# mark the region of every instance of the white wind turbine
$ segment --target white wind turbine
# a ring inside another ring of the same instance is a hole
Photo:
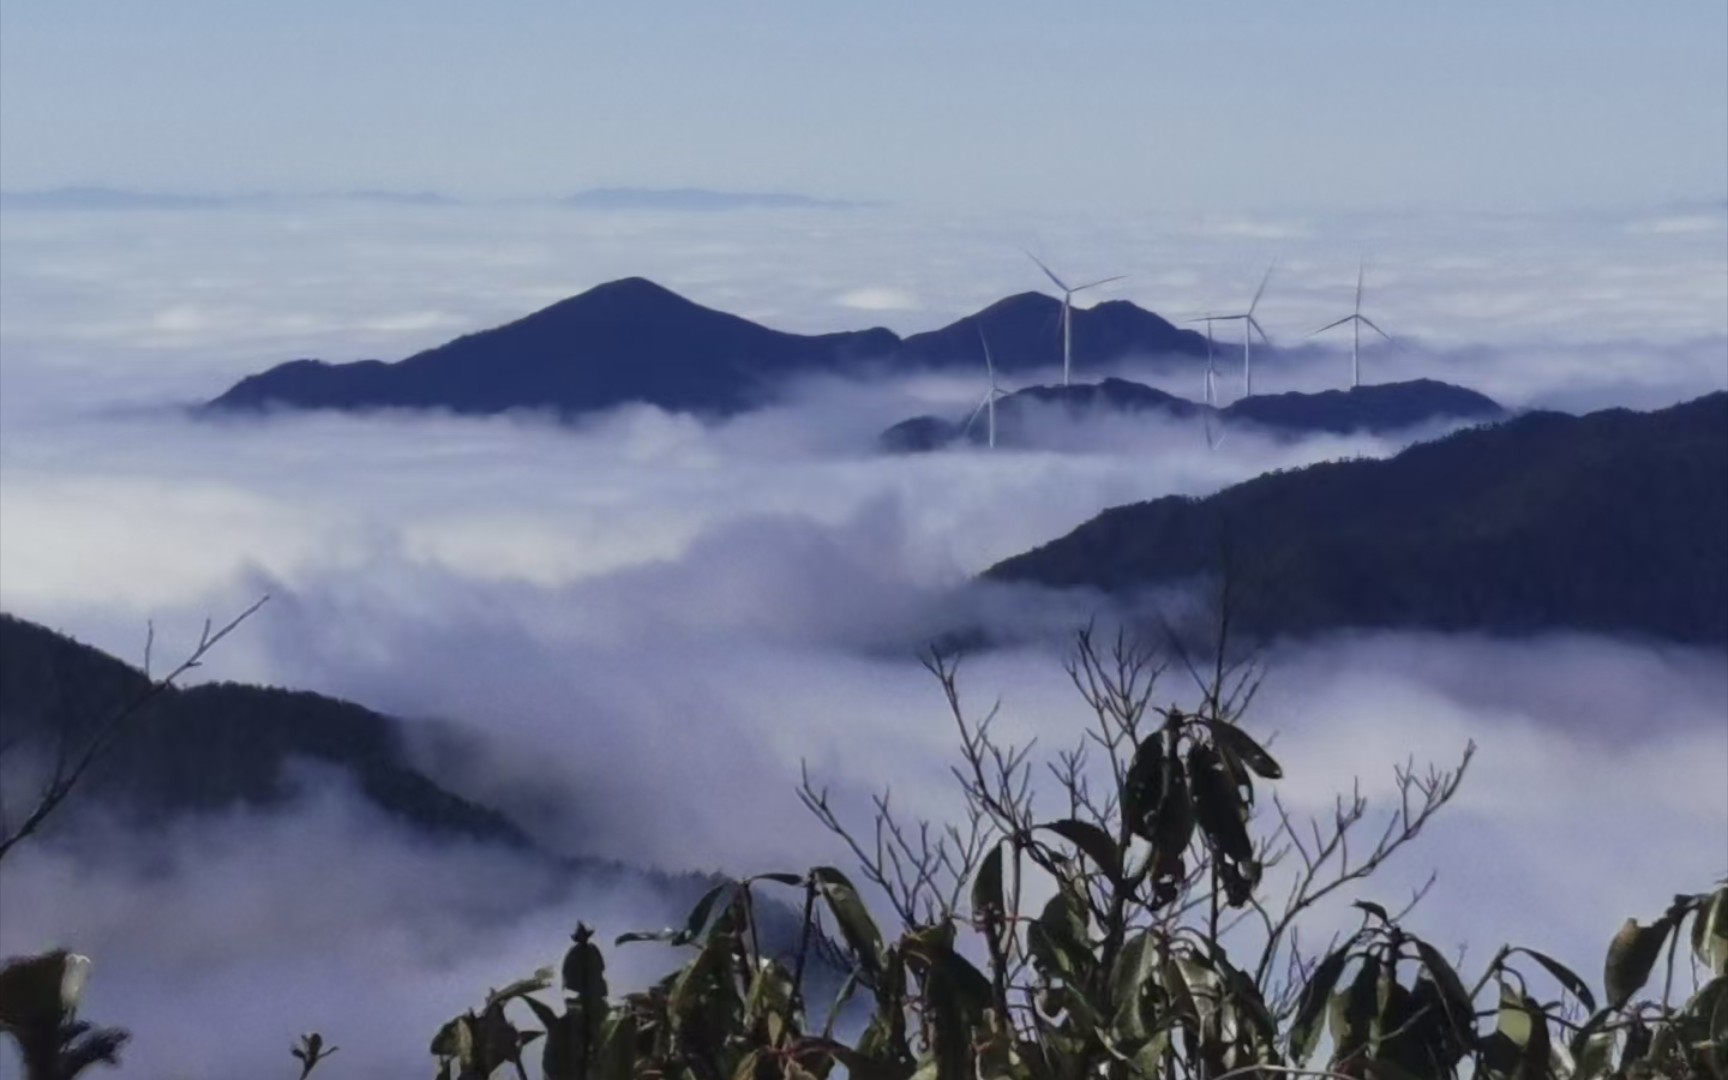
[[[1351,388],[1359,387],[1361,372],[1359,355],[1360,343],[1360,329],[1364,324],[1390,343],[1393,339],[1361,312],[1363,289],[1363,265],[1359,263],[1355,297],[1355,306],[1352,314],[1328,324],[1310,334],[1311,337],[1347,323],[1351,325],[1352,331],[1351,358]]]
[[[1195,319],[1190,322],[1218,322],[1239,321],[1243,322],[1243,397],[1252,396],[1252,346],[1254,334],[1258,333],[1264,345],[1271,345],[1270,339],[1256,319],[1255,312],[1268,284],[1276,264],[1270,264],[1246,312],[1236,314],[1207,316],[1203,319]]]
[[[1094,281],[1071,288],[1039,259],[1028,250],[1027,254],[1063,293],[1062,308],[1063,354],[1063,386],[1070,386],[1072,349],[1071,332],[1071,302],[1074,295],[1101,285],[1124,279],[1120,275]]]
[[[1213,326],[1217,319],[1209,315],[1201,319],[1206,325],[1207,346],[1203,396],[1205,432],[1209,449],[1216,449],[1223,440],[1223,431],[1215,432],[1213,428],[1216,410],[1218,406],[1217,375],[1215,364],[1215,343]]]
[[[987,445],[993,450],[996,446],[996,413],[995,404],[998,398],[1009,396],[1008,391],[1003,390],[998,384],[990,350],[981,325],[979,335],[985,359],[989,381],[987,391],[982,401],[969,418],[961,434],[967,435],[981,413],[986,416],[987,432]]]

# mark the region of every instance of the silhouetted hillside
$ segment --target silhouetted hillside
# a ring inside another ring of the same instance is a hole
[[[1390,459],[1337,462],[1257,478],[1204,499],[1173,497],[1112,509],[1056,541],[1001,563],[986,573],[991,579],[1124,593],[1216,575],[1226,549],[1239,594],[1251,599],[1240,616],[1259,632],[1299,634],[1341,627],[1409,627],[1518,633],[1560,629],[1653,635],[1683,642],[1728,643],[1728,394],[1720,393],[1650,414],[1611,409],[1580,418],[1541,412],[1417,445]]]
[[[422,831],[526,847],[524,832],[500,813],[452,794],[409,765],[395,722],[360,706],[310,693],[230,684],[207,684],[166,691],[125,727],[126,734],[91,773],[75,804],[117,806],[135,820],[281,803],[292,794],[289,766],[298,760],[332,766],[348,774],[365,797],[385,812]],[[51,752],[64,734],[72,747],[81,747],[97,727],[149,686],[143,673],[95,649],[29,622],[0,614],[0,731],[24,753]]]
[[[839,372],[870,362],[942,367],[976,367],[983,361],[975,320],[986,319],[1002,371],[1051,366],[1061,360],[1056,300],[1035,294],[1016,296],[942,330],[902,340],[886,328],[812,336],[784,333],[699,305],[644,279],[632,278],[605,284],[502,327],[471,334],[393,364],[374,360],[335,364],[309,359],[291,361],[242,380],[206,406],[213,411],[251,411],[272,407],[351,410],[434,408],[472,414],[543,408],[567,415],[639,401],[675,410],[728,413],[759,403],[777,382],[789,376]],[[1138,356],[1203,349],[1204,340],[1126,302],[1116,301],[1075,313],[1075,363],[1100,363]]]
[[[631,278],[606,284],[504,326],[463,337],[391,365],[375,361],[333,365],[311,360],[294,361],[245,379],[210,404],[217,409],[257,409],[273,405],[354,410],[386,408],[440,408],[462,413],[493,413],[522,407],[571,413],[641,400],[672,409],[725,412],[745,407],[761,396],[765,382],[794,373],[833,370],[849,362],[887,356],[899,342],[887,329],[816,336],[783,333],[693,303],[645,279]]]
[[[561,204],[572,208],[607,211],[650,211],[711,212],[751,210],[852,209],[866,204],[780,192],[732,192],[693,188],[656,189],[652,188],[613,187],[589,189],[560,200]]]
[[[1060,300],[1040,293],[1028,292],[1010,296],[944,327],[905,338],[901,354],[906,361],[929,366],[983,366],[982,328],[998,373],[1047,368],[1061,365]],[[1076,378],[1084,376],[1089,367],[1130,358],[1176,355],[1204,357],[1205,337],[1193,331],[1179,329],[1164,319],[1127,301],[1115,300],[1072,310],[1072,352]]]
[[[1345,390],[1251,396],[1232,403],[1220,412],[1227,420],[1244,421],[1305,433],[1318,432],[1345,434],[1359,431],[1380,434],[1444,420],[1488,421],[1501,418],[1506,412],[1497,402],[1473,390],[1434,380],[1422,379],[1401,382],[1358,386]]]
[[[1363,432],[1382,434],[1432,423],[1463,420],[1481,421],[1502,418],[1506,411],[1491,399],[1467,388],[1426,379],[1314,393],[1291,393],[1243,398],[1215,413],[1224,423],[1248,423],[1294,435]],[[997,402],[997,445],[1027,447],[1038,444],[1033,425],[1041,410],[1078,423],[1099,415],[1157,413],[1168,418],[1198,420],[1208,411],[1206,406],[1133,381],[1109,378],[1096,383],[1029,387],[1005,396]],[[879,447],[890,452],[918,452],[940,449],[964,437],[975,444],[985,442],[986,431],[982,417],[967,427],[966,418],[919,417],[894,425],[879,436]]]
[[[1060,416],[1074,423],[1100,413],[1135,413],[1156,410],[1175,418],[1197,418],[1205,407],[1140,383],[1109,377],[1097,383],[1028,387],[1000,398],[996,404],[997,445],[1028,448],[1037,441],[1029,429],[1039,414]],[[985,417],[980,415],[968,425],[968,417],[949,419],[926,415],[903,421],[882,432],[877,444],[887,452],[904,453],[936,450],[964,438],[975,444],[985,444],[988,433]]]

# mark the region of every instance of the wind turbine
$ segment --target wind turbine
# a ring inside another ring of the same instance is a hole
[[[981,325],[979,335],[984,354],[989,380],[988,389],[983,400],[970,416],[962,431],[962,435],[968,434],[981,412],[987,416],[987,441],[989,448],[994,449],[996,445],[996,416],[995,403],[998,398],[1009,396],[998,384],[990,350]]]
[[[1198,321],[1205,321],[1206,329],[1207,347],[1203,397],[1204,412],[1203,412],[1205,432],[1209,449],[1216,449],[1223,440],[1223,432],[1214,433],[1213,424],[1217,407],[1217,376],[1214,362],[1215,348],[1213,325],[1217,320],[1209,314]]]
[[[1352,371],[1351,388],[1359,387],[1361,371],[1359,355],[1361,326],[1366,325],[1390,343],[1393,339],[1368,318],[1361,313],[1363,286],[1363,265],[1359,263],[1355,297],[1355,306],[1352,314],[1328,324],[1307,336],[1311,337],[1347,323],[1351,325],[1352,331],[1351,362]]]
[[[1072,348],[1071,333],[1071,303],[1073,296],[1079,293],[1124,278],[1120,275],[1097,280],[1071,288],[1039,259],[1028,250],[1027,254],[1063,293],[1062,308],[1063,358],[1063,383],[1065,387],[1070,385]]]
[[[1246,312],[1236,314],[1207,316],[1203,319],[1195,319],[1190,322],[1216,322],[1239,321],[1243,322],[1243,397],[1252,396],[1252,349],[1253,335],[1258,333],[1263,344],[1270,346],[1270,339],[1256,319],[1255,312],[1275,268],[1275,262],[1269,266]]]

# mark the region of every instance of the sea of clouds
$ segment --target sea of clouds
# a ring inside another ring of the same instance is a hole
[[[1281,440],[1242,432],[1211,453],[1192,425],[1147,419],[1070,432],[1056,450],[879,456],[875,433],[916,412],[966,413],[983,386],[958,374],[803,381],[758,413],[711,421],[634,405],[563,427],[542,417],[286,416],[255,422],[193,421],[178,408],[292,357],[394,359],[630,273],[651,277],[701,302],[790,330],[929,329],[1039,281],[1022,247],[1077,275],[1131,274],[1105,291],[1178,319],[1242,304],[1272,257],[1280,259],[1261,319],[1283,345],[1348,311],[1358,256],[1370,254],[1368,312],[1400,342],[1366,354],[1371,380],[1429,376],[1471,385],[1515,408],[1658,407],[1728,386],[1728,217],[1718,208],[1669,208],[1548,218],[978,220],[877,209],[698,215],[590,214],[533,207],[377,208],[329,204],[244,210],[0,214],[0,606],[137,661],[151,621],[160,658],[189,646],[203,620],[273,597],[199,674],[334,693],[404,718],[424,765],[449,787],[511,811],[547,849],[668,869],[750,872],[845,861],[794,794],[801,761],[851,809],[887,782],[908,813],[950,814],[952,726],[917,650],[968,619],[1010,630],[1013,644],[966,659],[962,689],[980,711],[1001,700],[1003,731],[1053,749],[1075,739],[1082,716],[1061,665],[1068,630],[1099,611],[1086,600],[970,585],[976,573],[1127,501],[1213,491],[1269,469],[1395,452],[1412,437]],[[611,933],[677,919],[663,895],[627,880],[570,884],[513,855],[419,841],[370,812],[337,777],[308,773],[293,812],[188,821],[128,859],[123,825],[101,857],[23,848],[0,877],[0,953],[67,944],[97,957],[89,1015],[135,1028],[134,1075],[220,1075],[284,1063],[292,1036],[314,1026],[339,1043],[349,1075],[393,1075],[420,1066],[432,1030],[484,991],[556,959],[577,918]],[[1414,927],[1479,959],[1509,938],[1593,965],[1618,923],[1728,873],[1728,663],[1721,652],[1565,634],[1517,642],[1425,634],[1349,634],[1268,648],[1266,687],[1248,724],[1276,740],[1288,805],[1323,814],[1352,776],[1383,799],[1397,762],[1453,762],[1471,740],[1481,748],[1456,804],[1364,894],[1394,903],[1437,871]],[[1255,384],[1265,391],[1336,386],[1347,356],[1309,343],[1267,361]],[[641,982],[663,957],[621,950],[619,980]],[[1146,380],[1197,397],[1200,372],[1162,370]]]

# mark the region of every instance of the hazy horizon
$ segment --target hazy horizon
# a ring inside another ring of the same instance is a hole
[[[742,13],[676,0],[639,8],[315,0],[291,6],[97,0],[0,7],[0,607],[136,663],[181,655],[203,627],[269,593],[272,601],[193,675],[335,695],[397,718],[408,760],[446,788],[513,815],[545,850],[682,872],[792,870],[848,858],[796,801],[803,761],[854,811],[887,782],[909,811],[951,815],[953,728],[917,651],[959,623],[1000,627],[1005,642],[967,659],[965,699],[1043,747],[1069,746],[1085,719],[1061,665],[1068,632],[1119,611],[1099,595],[979,584],[978,573],[1127,503],[1211,494],[1275,471],[1398,453],[1462,422],[1342,435],[1241,430],[1212,450],[1191,423],[1155,414],[1051,420],[1040,446],[884,456],[876,436],[902,418],[975,409],[985,372],[885,368],[787,379],[751,411],[710,416],[633,402],[559,422],[549,415],[285,413],[212,423],[183,408],[294,358],[395,360],[519,318],[612,279],[645,276],[698,303],[792,333],[933,330],[1011,294],[1051,289],[1026,252],[1079,279],[1123,275],[1080,301],[1130,300],[1177,323],[1244,305],[1276,261],[1258,316],[1278,347],[1256,355],[1259,393],[1345,386],[1349,336],[1309,338],[1348,311],[1365,262],[1365,311],[1396,340],[1363,349],[1366,382],[1435,378],[1477,389],[1512,410],[1656,409],[1728,388],[1728,7],[1691,0],[1654,10],[1603,0],[1415,8],[1329,0],[1173,9],[1115,2],[1071,12],[1016,3],[840,8],[775,0]],[[294,768],[287,802],[191,815],[146,833],[112,818],[74,844],[26,843],[0,876],[0,956],[65,944],[95,957],[87,1018],[134,1028],[123,1071],[155,1080],[286,1070],[288,1042],[311,1027],[345,1048],[328,1075],[395,1076],[423,1066],[438,1023],[560,954],[578,918],[609,934],[668,925],[684,915],[640,880],[584,882],[483,844],[434,842],[384,815],[340,769]],[[1244,722],[1285,761],[1288,806],[1323,816],[1354,778],[1385,799],[1394,766],[1481,750],[1457,801],[1396,863],[1319,915],[1322,940],[1363,896],[1394,906],[1437,871],[1411,927],[1479,965],[1506,937],[1574,962],[1589,979],[1612,932],[1728,872],[1728,652],[1617,632],[1512,635],[1362,628],[1268,642],[1266,690]],[[741,206],[709,198],[569,207],[554,200],[596,188],[776,193],[872,205]],[[1198,400],[1204,365],[1077,357],[1077,381],[1117,373]],[[647,983],[667,954],[608,949],[614,991]]]

